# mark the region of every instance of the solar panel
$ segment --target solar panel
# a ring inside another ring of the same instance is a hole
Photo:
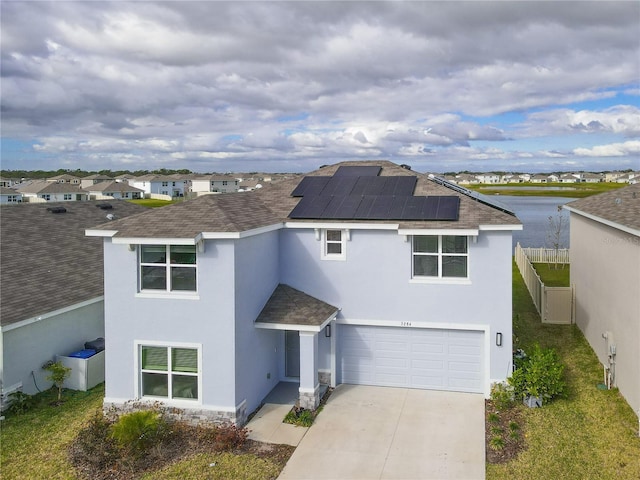
[[[334,177],[352,176],[356,177],[371,176],[378,176],[383,167],[377,166],[339,166],[334,175]]]
[[[458,220],[459,216],[459,212],[460,198],[456,196],[441,196],[438,207],[437,216],[437,220]]]
[[[304,177],[294,190],[291,195],[294,197],[300,197],[306,195],[319,195],[329,181],[333,177],[323,176],[310,176],[308,177]]]
[[[324,188],[321,193],[323,195],[346,195],[350,194],[354,187],[359,177],[331,177],[329,181]]]
[[[393,201],[394,196],[376,196],[370,209],[367,216],[368,219],[383,219],[381,220],[389,219],[388,215]]]
[[[289,215],[290,218],[309,219],[319,219],[323,218],[322,215],[325,209],[333,197],[327,196],[315,196],[304,196]]]
[[[390,178],[396,178],[397,180],[396,187],[393,195],[406,195],[410,196],[413,195],[417,181],[417,177],[413,176],[403,176],[401,177],[387,177]]]
[[[362,196],[350,195],[344,195],[346,196],[335,197],[327,207],[323,213],[323,218],[332,219],[342,219],[346,220],[355,218],[356,212],[362,200]]]
[[[450,182],[442,178],[431,175],[428,177],[434,182],[457,192],[465,195],[479,202],[492,207],[510,215],[516,216],[515,212],[507,206],[496,200],[486,195],[471,191],[452,182]]]

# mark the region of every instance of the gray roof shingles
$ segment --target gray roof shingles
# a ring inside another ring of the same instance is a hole
[[[85,237],[85,230],[107,221],[105,217],[109,212],[119,218],[147,211],[149,209],[127,202],[114,200],[109,202],[114,208],[110,210],[97,209],[95,201],[79,202],[55,202],[32,204],[27,203],[0,207],[0,263],[2,267],[0,274],[0,324],[4,326],[41,315],[98,297],[103,295],[103,253],[102,238]],[[55,214],[46,209],[61,205],[68,211]]]
[[[266,183],[263,188],[255,191],[202,197],[151,211],[132,222],[126,219],[116,221],[100,229],[117,230],[116,236],[127,238],[193,238],[202,232],[241,232],[286,222],[299,223],[318,222],[313,220],[289,220],[288,215],[301,198],[291,197],[291,193],[304,176],[298,176],[293,178],[274,183]],[[382,167],[381,176],[412,175],[419,177],[414,194],[418,196],[429,195],[456,195],[461,197],[459,221],[367,221],[363,223],[398,224],[401,229],[477,229],[481,225],[521,225],[520,221],[514,217],[433,182],[425,175],[401,167],[393,163],[384,161],[358,161],[356,162],[344,162],[319,169],[306,175],[332,176],[340,165],[377,165]],[[346,223],[359,223],[351,220]]]
[[[582,212],[622,226],[640,231],[640,184],[634,184],[625,187],[600,194],[573,201],[566,204],[570,209]]]
[[[284,284],[279,284],[276,288],[268,301],[256,320],[256,323],[293,325],[300,326],[319,326],[326,322],[329,318],[337,313],[338,308],[328,304],[303,292]]]

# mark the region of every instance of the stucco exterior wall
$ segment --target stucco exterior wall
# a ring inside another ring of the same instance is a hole
[[[235,263],[235,305],[236,317],[235,321],[236,403],[247,400],[247,412],[250,413],[258,407],[261,401],[275,386],[281,378],[280,364],[279,359],[285,355],[280,347],[280,340],[284,335],[282,331],[259,329],[254,326],[255,320],[278,284],[279,272],[279,251],[278,247],[279,231],[267,233],[242,239],[236,241]]]
[[[572,212],[570,216],[571,268],[571,281],[576,287],[576,323],[583,332],[601,362],[607,364],[607,342],[602,335],[606,332],[612,332],[616,350],[615,384],[637,414],[640,410],[640,238]]]
[[[41,368],[43,364],[50,360],[55,361],[55,355],[65,355],[83,349],[85,342],[100,337],[104,336],[104,302],[100,299],[93,303],[29,324],[3,332],[2,338],[3,372],[3,388],[8,388],[18,383],[22,383],[22,391],[28,394],[38,393],[38,388],[42,391],[51,387],[52,383],[46,380],[48,373]]]
[[[138,262],[137,251],[130,252],[127,245],[114,244],[107,238],[104,250],[105,254],[106,384],[106,403],[139,398],[137,371],[134,366],[137,362],[136,342],[158,342],[170,345],[177,342],[200,346],[202,358],[202,388],[196,405],[193,401],[183,401],[182,407],[206,410],[227,410],[236,407],[235,388],[235,344],[232,340],[235,334],[234,273],[234,246],[232,240],[208,241],[204,252],[197,254],[198,299],[180,298],[168,295],[162,297],[137,295]]]
[[[477,242],[469,241],[469,284],[415,283],[411,281],[411,239],[394,231],[350,230],[351,240],[346,242],[346,261],[321,260],[322,241],[316,240],[314,229],[287,229],[282,232],[281,251],[281,282],[312,295],[341,309],[338,319],[366,321],[373,325],[380,321],[412,322],[412,324],[468,324],[479,327],[486,327],[489,338],[490,380],[504,380],[511,371],[512,342],[511,311],[511,232],[480,232]],[[495,345],[495,332],[503,332],[503,343],[501,347]],[[321,357],[327,349],[320,348]]]

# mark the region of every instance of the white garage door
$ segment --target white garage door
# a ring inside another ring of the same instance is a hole
[[[341,325],[339,331],[340,353],[340,368],[343,383],[384,386],[390,386],[483,393],[484,364],[483,331],[477,331],[363,326]]]

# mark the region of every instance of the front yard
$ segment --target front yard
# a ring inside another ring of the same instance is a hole
[[[513,274],[513,305],[516,346],[527,350],[537,342],[543,347],[556,349],[562,361],[566,365],[565,374],[568,387],[566,398],[562,398],[536,409],[521,408],[526,447],[516,458],[505,464],[489,464],[486,471],[487,479],[534,479],[547,478],[570,479],[640,479],[640,439],[638,435],[638,418],[617,390],[604,391],[596,388],[603,380],[602,368],[593,351],[576,325],[542,325],[518,270],[514,263]]]

